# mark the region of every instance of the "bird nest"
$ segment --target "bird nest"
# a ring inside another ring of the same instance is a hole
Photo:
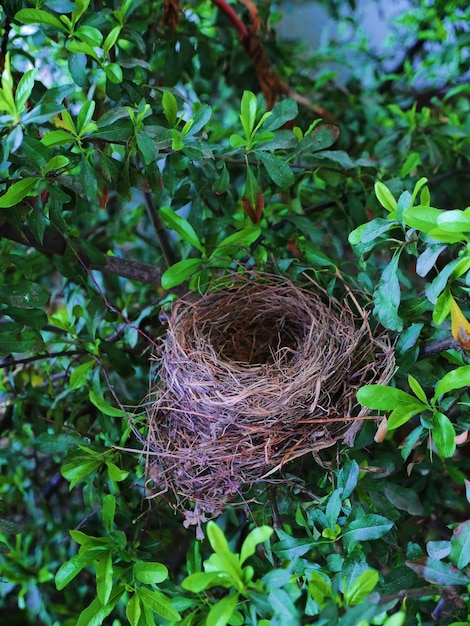
[[[157,376],[152,385],[147,405],[149,418],[147,475],[153,496],[171,491],[173,505],[184,514],[186,527],[217,516],[228,502],[258,481],[268,480],[289,461],[308,453],[317,453],[339,441],[351,445],[368,412],[356,402],[356,391],[364,384],[388,382],[393,372],[394,363],[392,347],[386,335],[374,336],[362,309],[354,313],[349,305],[327,297],[319,290],[301,289],[284,279],[270,277],[253,280],[237,276],[220,282],[199,299],[184,298],[176,302],[168,319],[168,328],[158,357]]]

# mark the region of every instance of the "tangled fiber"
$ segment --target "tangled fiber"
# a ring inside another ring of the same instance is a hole
[[[258,481],[268,480],[289,461],[308,453],[315,453],[339,441],[351,445],[367,411],[355,399],[357,389],[364,384],[387,382],[394,371],[393,351],[386,335],[374,337],[363,310],[353,313],[349,305],[327,297],[320,290],[302,289],[279,277],[257,277],[251,280],[238,275],[217,283],[199,299],[183,298],[172,309],[158,362],[157,379],[153,381],[148,403],[149,422],[147,474],[155,496],[170,490],[174,506],[184,514],[186,526],[200,523],[218,515],[230,500]]]

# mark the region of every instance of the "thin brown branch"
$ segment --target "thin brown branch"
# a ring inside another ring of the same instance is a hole
[[[83,250],[74,251],[78,260],[84,268],[99,271],[106,274],[114,275],[148,284],[160,285],[162,272],[161,268],[137,261],[104,255],[102,263],[92,262]],[[46,232],[42,243],[37,240],[27,226],[23,226],[21,230],[16,230],[9,224],[2,224],[0,228],[0,239],[4,238],[26,246],[34,248],[46,254],[64,255],[69,244],[64,236],[59,233]]]
[[[157,237],[166,263],[168,267],[172,266],[176,261],[172,248],[170,244],[165,226],[154,204],[152,195],[145,191],[144,198],[147,212],[154,228]]]

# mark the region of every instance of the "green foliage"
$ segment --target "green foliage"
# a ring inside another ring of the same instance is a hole
[[[18,3],[6,0],[0,9],[0,432],[0,612],[13,624],[77,626],[106,624],[257,625],[394,626],[467,624],[470,611],[470,496],[468,448],[470,389],[470,212],[468,195],[469,119],[467,4],[416,1],[390,25],[389,49],[372,50],[356,22],[355,1],[324,0],[323,4],[350,29],[310,51],[273,35],[284,6],[228,4],[196,0],[189,6],[172,2],[68,0]],[[168,305],[184,291],[203,292],[211,278],[244,269],[276,271],[297,282],[307,277],[330,295],[353,294],[369,312],[370,324],[387,328],[395,342],[396,372],[390,386],[363,385],[356,399],[372,411],[352,447],[323,452],[321,463],[302,458],[281,469],[278,483],[253,485],[217,520],[203,526],[208,541],[195,540],[161,496],[151,507],[145,476],[146,398],[151,353],[157,354]]]

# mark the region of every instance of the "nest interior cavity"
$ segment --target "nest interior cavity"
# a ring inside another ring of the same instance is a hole
[[[394,369],[393,351],[386,335],[374,336],[363,310],[352,311],[348,304],[327,297],[319,290],[298,288],[287,280],[272,277],[255,280],[237,277],[223,282],[198,299],[183,298],[173,306],[157,364],[157,375],[149,396],[148,475],[156,494],[171,490],[175,507],[185,514],[185,524],[197,524],[219,514],[228,501],[258,481],[268,479],[287,462],[308,453],[314,453],[341,440],[350,445],[367,412],[356,403],[356,391],[364,384],[388,382]]]

